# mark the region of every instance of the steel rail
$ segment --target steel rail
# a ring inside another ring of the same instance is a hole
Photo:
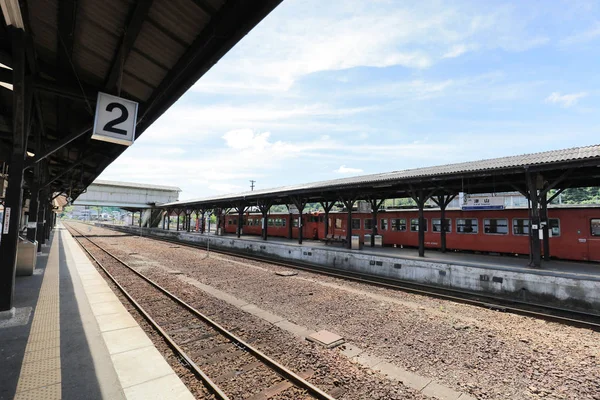
[[[324,400],[336,400],[334,398],[298,375],[241,339],[216,322],[211,319],[172,293],[130,266],[125,262],[99,245],[75,228],[70,227],[90,242],[150,284],[212,327],[239,347],[254,355],[258,359],[267,365],[281,376],[296,384],[299,388],[304,389],[316,398]]]
[[[163,330],[158,324],[149,314],[129,293],[104,266],[81,242],[78,237],[73,236],[77,241],[82,249],[86,252],[103,271],[150,324],[163,338],[167,343],[175,352],[179,356],[183,359],[197,376],[207,385],[209,390],[221,400],[231,400],[193,361],[189,355],[182,349],[178,346],[168,333]],[[70,225],[64,224],[88,240],[93,243],[89,238],[82,234]]]
[[[296,261],[292,262],[284,262],[266,257],[251,255],[224,250],[212,246],[211,251],[222,254],[271,264],[315,273],[334,277],[403,291],[407,292],[481,307],[501,310],[525,316],[548,320],[574,326],[600,331],[600,323],[586,321],[585,318],[600,320],[600,315],[523,301],[453,289],[446,288],[396,279],[388,279],[372,275],[353,272],[340,273],[340,271],[329,268]],[[176,240],[157,236],[146,236],[149,238],[161,241],[183,245],[197,249],[204,250],[202,246],[180,240]],[[580,315],[582,319],[574,318],[551,314],[549,312]],[[524,307],[536,308],[546,312],[530,310]],[[473,298],[478,298],[486,300],[477,300]],[[101,226],[107,229],[111,228]]]

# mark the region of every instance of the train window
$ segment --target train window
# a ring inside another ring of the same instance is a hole
[[[432,220],[432,231],[435,232],[441,232],[441,219],[437,218],[433,219]],[[447,218],[445,220],[445,226],[444,228],[445,232],[451,232],[451,219]]]
[[[388,226],[388,220],[386,219],[380,219],[380,228],[382,231],[386,231]]]
[[[458,233],[462,233],[477,234],[478,232],[478,220],[476,219],[468,218],[464,218],[462,219],[457,219],[456,222],[456,232]]]
[[[600,236],[600,219],[591,219],[590,223],[591,231],[591,235],[594,236]]]
[[[234,223],[233,222],[230,218],[228,221],[229,226],[230,225]]]
[[[286,226],[286,221],[288,221],[284,218],[282,218],[281,221],[281,226],[284,227]]]
[[[342,227],[342,219],[340,218],[336,218],[335,221],[335,228],[337,229],[341,229]]]
[[[560,221],[559,219],[551,218],[553,219],[549,219],[549,227],[551,231],[551,235],[554,236],[560,236]]]
[[[513,220],[513,235],[529,235],[529,219],[516,218],[514,219]]]
[[[357,230],[361,229],[361,220],[359,219],[352,219],[352,229],[357,229]]]
[[[299,227],[298,226],[298,218],[300,217],[291,217],[294,219],[292,220],[293,222],[292,226],[295,228]]]
[[[406,230],[406,219],[394,218],[392,219],[391,220],[391,231],[396,231],[405,232]]]
[[[372,220],[371,218],[368,218],[364,219],[364,229],[367,230],[372,230],[373,227]]]
[[[410,226],[411,233],[412,232],[418,232],[419,230],[419,219],[417,218],[413,218],[415,219],[411,219]],[[424,219],[424,232],[427,232],[427,219]]]
[[[274,226],[274,222],[273,218],[268,218],[268,226]]]
[[[490,219],[484,219],[484,232],[487,234],[499,234],[504,235],[508,234],[508,219],[500,219],[492,218]]]
[[[237,225],[237,219],[233,219],[233,224],[236,225]]]

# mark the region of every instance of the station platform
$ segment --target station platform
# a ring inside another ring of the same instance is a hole
[[[426,260],[439,263],[461,264],[466,266],[483,267],[490,269],[521,271],[534,274],[570,277],[576,277],[584,279],[600,279],[600,263],[594,262],[581,262],[557,260],[542,261],[542,269],[537,269],[529,266],[528,256],[495,255],[476,253],[450,251],[443,253],[435,249],[426,249],[424,257],[418,257],[418,249],[409,247],[405,248],[388,246],[384,247],[372,247],[365,245],[359,250],[347,249],[338,243],[328,244],[321,240],[304,239],[303,244],[299,244],[297,240],[277,237],[269,237],[267,242],[279,243],[289,246],[305,246],[352,253],[356,253],[416,260]],[[264,243],[260,237],[255,235],[241,235],[240,240],[254,241]],[[224,234],[222,238],[237,238],[236,234]],[[189,232],[193,235],[202,235],[196,232]]]
[[[52,233],[48,244],[38,256],[34,275],[16,278],[13,316],[5,315],[0,320],[0,363],[3,372],[0,376],[0,399],[180,399],[194,399],[192,395],[146,334],[116,296],[69,233],[59,223]]]
[[[478,292],[489,293],[503,297],[581,310],[598,312],[600,308],[600,263],[544,260],[540,269],[529,267],[529,258],[521,256],[476,254],[462,252],[452,252],[442,253],[433,249],[426,249],[424,257],[418,257],[418,249],[394,247],[364,247],[359,250],[345,249],[340,243],[328,244],[315,240],[303,240],[302,245],[296,240],[270,236],[266,242],[256,235],[242,235],[239,239],[233,234],[217,235],[153,228],[149,229],[122,225],[100,224],[113,227],[132,234],[170,237],[206,245],[210,240],[210,246],[221,247],[240,252],[259,254],[275,258],[300,261],[335,269],[366,274],[384,278],[390,278]]]

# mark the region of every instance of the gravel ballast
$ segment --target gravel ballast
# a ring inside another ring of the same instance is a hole
[[[593,331],[530,318],[337,279],[302,271],[295,276],[279,276],[274,273],[288,268],[211,253],[208,259],[204,251],[183,246],[172,248],[173,244],[145,238],[124,235],[117,242],[114,238],[94,239],[114,251],[126,261],[136,262],[150,273],[177,287],[185,285],[164,271],[177,270],[184,274],[313,330],[327,329],[342,336],[349,342],[401,367],[481,399],[555,398],[560,399],[600,399],[600,334]],[[93,227],[91,233],[115,232]],[[336,354],[335,350],[319,352]]]

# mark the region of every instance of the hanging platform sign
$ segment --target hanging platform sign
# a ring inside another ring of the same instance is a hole
[[[503,210],[505,207],[505,200],[504,196],[488,196],[484,197],[464,197],[461,206],[461,210]]]
[[[100,92],[98,94],[94,124],[92,135],[92,139],[100,140],[128,146],[133,144],[135,137],[135,130],[137,118],[138,103],[104,93]]]

